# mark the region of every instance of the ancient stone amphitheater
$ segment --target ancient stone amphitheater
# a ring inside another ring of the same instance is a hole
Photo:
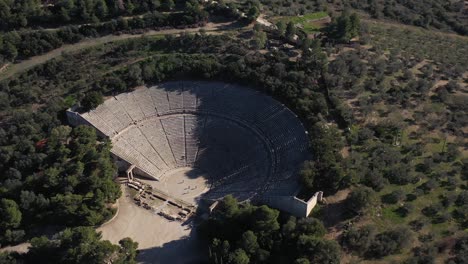
[[[110,138],[113,144],[112,153],[129,165],[135,165],[135,172],[140,175],[163,181],[177,168],[188,167],[203,171],[209,183],[209,191],[204,194],[205,199],[219,199],[230,193],[240,200],[258,198],[267,201],[275,197],[294,197],[298,189],[297,172],[300,165],[308,156],[308,140],[304,127],[294,113],[277,101],[252,89],[230,84],[215,82],[195,82],[183,81],[165,83],[149,88],[141,88],[129,93],[125,93],[106,99],[104,103],[92,111],[80,114],[69,110],[68,116],[72,124],[86,124],[94,126],[102,135]]]

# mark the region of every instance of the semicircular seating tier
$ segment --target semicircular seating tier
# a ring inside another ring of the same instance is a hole
[[[240,200],[249,199],[260,193],[271,195],[293,195],[297,188],[297,169],[308,156],[308,140],[304,127],[293,112],[277,101],[257,91],[236,85],[216,82],[203,82],[182,81],[165,83],[149,88],[142,88],[106,99],[104,103],[93,110],[80,115],[113,142],[112,153],[129,164],[135,165],[139,174],[159,180],[163,180],[171,170],[182,167],[193,167],[205,172],[211,187],[205,198],[216,199],[231,193]]]

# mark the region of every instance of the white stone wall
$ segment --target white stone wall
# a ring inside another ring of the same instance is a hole
[[[316,192],[307,202],[300,199],[294,196],[285,196],[269,197],[265,199],[265,203],[272,207],[280,210],[285,211],[297,217],[307,217],[316,205],[321,200],[323,193],[321,192]]]

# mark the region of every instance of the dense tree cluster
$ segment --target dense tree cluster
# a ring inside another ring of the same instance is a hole
[[[273,0],[260,0],[263,7],[264,12],[270,15],[273,14],[277,15],[286,16],[303,15],[307,13],[327,10],[328,4],[326,0],[302,1]]]
[[[329,37],[339,42],[345,43],[349,42],[353,38],[358,37],[360,30],[360,19],[356,13],[349,14],[348,12],[343,12],[340,16],[333,20],[330,24],[327,29]]]
[[[237,264],[262,263],[339,263],[340,255],[340,246],[335,242],[324,239],[325,229],[319,220],[312,218],[297,219],[293,217],[279,217],[279,211],[263,206],[254,206],[250,204],[240,204],[231,196],[227,196],[220,203],[212,216],[200,228],[204,237],[209,243],[209,254],[211,263],[230,263]]]
[[[75,264],[92,263],[99,264],[106,263],[129,264],[136,264],[135,258],[137,253],[138,243],[134,242],[130,238],[125,238],[119,241],[119,245],[114,245],[107,241],[101,241],[101,234],[96,232],[92,227],[78,227],[70,229],[66,229],[57,235],[51,240],[45,237],[39,237],[31,239],[31,245],[28,252],[23,254],[11,253],[0,253],[0,263],[66,263]]]
[[[87,93],[81,102],[81,106],[83,111],[88,111],[94,109],[99,105],[103,103],[104,101],[102,94],[100,92],[92,91],[88,93]]]
[[[337,191],[338,189],[347,185],[345,174],[341,165],[342,158],[339,151],[343,146],[340,133],[336,127],[325,124],[321,122],[317,122],[309,130],[311,134],[311,147],[314,152],[314,156],[312,160],[305,163],[300,173],[303,186],[312,192],[320,190],[327,191],[332,193]]]
[[[36,141],[39,134],[30,134],[34,130],[26,130],[26,136],[16,131],[16,139],[10,138],[4,140],[16,140],[19,149],[13,152],[15,145],[2,145],[2,166],[6,173],[1,176],[2,185],[0,189],[2,217],[0,223],[0,237],[2,243],[10,243],[20,241],[26,233],[22,230],[45,224],[57,224],[57,219],[60,219],[60,225],[96,225],[109,218],[114,213],[106,204],[114,202],[120,195],[120,188],[113,180],[116,170],[110,156],[110,142],[98,143],[94,129],[83,126],[72,129],[67,126],[57,126],[51,130],[47,137]],[[23,126],[30,126],[35,125],[32,120],[24,120]],[[3,133],[11,133],[11,131],[1,129]],[[11,129],[22,129],[12,125]]]
[[[239,19],[241,16],[241,12],[237,11],[239,10],[239,5],[235,2],[227,2],[227,3],[220,1],[219,3],[215,4],[207,5],[205,9],[214,19],[223,20],[235,19]]]
[[[346,201],[347,203],[347,207],[352,213],[357,214],[363,213],[372,206],[375,202],[375,193],[371,188],[363,186],[362,186],[353,190]]]
[[[19,1],[13,0],[0,0],[1,17],[0,22],[0,30],[4,31],[26,27],[49,26],[61,25],[73,23],[77,24],[86,23],[95,23],[122,16],[131,16],[156,11],[168,11],[175,7],[174,0],[125,0],[121,1],[113,0],[70,0],[47,2],[36,0],[23,0]],[[185,1],[177,1],[178,6],[183,7]]]

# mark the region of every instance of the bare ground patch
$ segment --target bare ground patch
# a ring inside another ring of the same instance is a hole
[[[323,209],[323,221],[328,230],[326,237],[328,239],[337,239],[341,234],[343,230],[343,227],[341,223],[345,219],[346,208],[345,201],[351,191],[349,188],[348,189],[340,190],[335,194],[331,196],[325,197],[326,204]]]
[[[103,240],[109,240],[113,243],[118,243],[118,241],[128,236],[139,244],[138,248],[140,251],[138,258],[139,263],[199,263],[203,258],[202,250],[197,242],[195,229],[190,223],[185,224],[175,221],[170,221],[158,215],[156,215],[134,204],[128,191],[125,189],[122,196],[119,200],[119,214],[112,220],[96,230],[102,232]]]

